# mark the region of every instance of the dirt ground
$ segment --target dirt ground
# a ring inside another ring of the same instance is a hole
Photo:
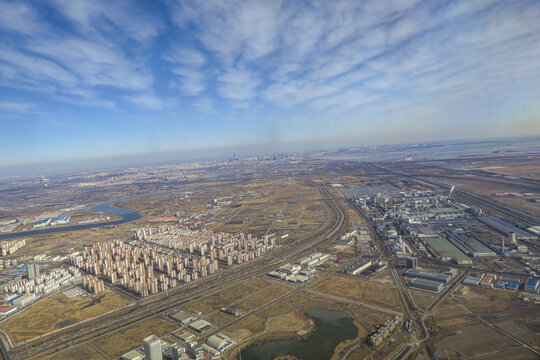
[[[1,323],[0,328],[8,330],[16,342],[20,342],[52,331],[63,327],[98,315],[121,307],[129,302],[129,300],[115,292],[109,291],[96,297],[88,295],[78,297],[70,299],[61,293],[56,294],[48,298],[43,300],[29,308]]]
[[[347,298],[353,300],[378,306],[390,308],[398,311],[402,310],[401,300],[398,291],[394,288],[370,281],[362,280],[353,277],[334,275],[329,275],[320,281],[310,286],[312,289],[334,295]]]
[[[98,346],[103,351],[112,358],[116,358],[129,351],[142,345],[142,340],[146,337],[153,334],[157,336],[161,336],[174,330],[177,326],[161,317],[156,317],[140,322],[122,330],[113,333],[93,341],[94,345]]]

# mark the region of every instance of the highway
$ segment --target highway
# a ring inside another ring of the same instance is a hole
[[[100,333],[99,336],[118,330],[118,326],[123,328],[156,315],[165,313],[172,308],[186,303],[185,299],[203,293],[216,287],[215,280],[221,279],[220,285],[237,281],[237,280],[271,270],[290,259],[297,257],[306,252],[310,252],[318,245],[326,241],[333,242],[344,226],[348,226],[346,214],[325,187],[316,186],[321,193],[324,200],[323,204],[327,203],[336,216],[333,223],[328,230],[326,224],[316,233],[294,241],[291,245],[284,246],[272,252],[262,259],[259,264],[245,264],[248,266],[237,266],[227,273],[222,273],[211,282],[203,286],[199,281],[196,288],[191,291],[184,291],[179,294],[169,296],[165,301],[162,294],[148,298],[147,302],[141,301],[140,308],[133,307],[120,309],[116,315],[108,315],[109,321],[103,322],[97,317],[93,326],[85,328],[79,328],[75,326],[61,333],[65,336],[59,337],[60,333],[55,334],[57,340],[49,339],[46,334],[36,341],[27,342],[24,346],[30,346],[35,342],[40,342],[41,344],[13,355],[13,359],[22,359],[43,351],[68,343],[75,345],[78,338],[109,328],[111,329]],[[174,289],[180,291],[184,287],[180,286]],[[204,296],[197,296],[193,301]],[[87,341],[94,339],[95,337],[90,337]],[[330,217],[326,223],[331,222]]]

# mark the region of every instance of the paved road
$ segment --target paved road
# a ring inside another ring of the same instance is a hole
[[[468,272],[464,272],[458,279],[454,281],[454,283],[447,288],[430,306],[428,309],[428,311],[432,312],[440,302],[450,294],[452,293],[468,274]]]
[[[320,296],[328,297],[341,302],[351,303],[357,305],[381,312],[387,313],[396,316],[403,316],[403,313],[396,311],[384,308],[370,304],[364,303],[346,298],[321,292],[311,289],[306,288],[307,292]]]
[[[3,339],[0,336],[0,352],[3,358],[3,360],[11,360],[11,358],[5,346]]]
[[[260,264],[249,267],[233,268],[229,274],[220,274],[219,279],[223,279],[221,284],[225,282],[230,283],[247,276],[269,271],[289,259],[299,256],[305,252],[310,252],[319,244],[326,241],[332,241],[345,224],[346,214],[330,194],[327,189],[321,186],[317,186],[337,217],[329,230],[324,227],[319,234],[312,234],[294,242],[294,247],[280,247],[282,255],[269,253],[268,258],[275,258],[269,262],[262,258]],[[131,309],[129,313],[125,315],[117,316],[106,322],[101,322],[94,326],[83,330],[79,329],[73,329],[63,337],[52,341],[46,341],[46,335],[41,338],[41,344],[30,349],[16,354],[14,358],[21,359],[65,343],[71,342],[85,335],[114,326],[116,324],[132,319],[138,319],[120,327],[126,327],[154,316],[168,311],[173,307],[183,304],[181,300],[209,290],[217,285],[213,282],[205,286],[200,286],[190,291],[180,293],[175,296],[171,295],[165,301],[162,296],[153,298],[151,303],[144,304],[144,308],[135,310]],[[117,330],[118,328],[103,333],[107,334]],[[198,295],[194,300],[203,297]],[[91,340],[97,337],[92,337]]]

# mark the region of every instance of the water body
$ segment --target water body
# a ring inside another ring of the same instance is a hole
[[[353,324],[353,320],[346,312],[321,309],[310,309],[304,314],[314,320],[315,326],[315,330],[305,339],[271,340],[257,345],[253,345],[241,351],[241,360],[272,360],[275,356],[293,355],[302,360],[327,360],[331,358],[337,345],[342,342],[349,339],[354,339],[358,334],[358,328]]]
[[[100,223],[94,223],[62,227],[50,227],[38,230],[27,231],[14,233],[0,234],[0,240],[12,238],[23,237],[61,232],[73,231],[108,226],[116,225],[136,220],[141,218],[140,214],[132,209],[115,206],[119,202],[153,196],[178,192],[192,191],[201,189],[218,187],[236,184],[251,180],[248,178],[244,178],[239,180],[234,181],[223,184],[218,184],[194,187],[168,191],[145,194],[129,197],[109,201],[91,207],[92,212],[93,211],[121,217],[121,219],[115,221]]]

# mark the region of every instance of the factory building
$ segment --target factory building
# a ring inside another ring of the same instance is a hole
[[[480,283],[481,288],[482,287],[491,288],[493,287],[493,278],[490,276],[486,276]]]
[[[511,236],[512,232],[516,238],[520,240],[533,240],[537,238],[536,235],[524,230],[517,227],[499,218],[492,216],[482,216],[477,219],[486,225],[499,232],[507,236]]]
[[[301,266],[299,265],[292,265],[288,263],[282,266],[278,269],[279,271],[290,275],[295,275],[301,270]]]
[[[189,327],[190,328],[200,333],[202,333],[210,329],[211,327],[211,323],[201,319],[198,320],[190,324]]]
[[[359,261],[345,268],[345,273],[352,275],[356,275],[360,273],[370,267],[372,263],[371,264],[371,261],[364,262],[366,261]]]
[[[160,338],[154,335],[151,335],[143,339],[143,344],[145,356],[145,360],[163,360],[161,346],[161,342]]]
[[[438,292],[443,288],[444,284],[442,281],[430,280],[422,278],[415,278],[410,284],[411,287],[432,291]]]
[[[18,306],[24,306],[30,303],[35,300],[36,300],[36,295],[33,293],[29,293],[31,294],[26,294],[19,297],[14,300],[13,301],[13,305]]]
[[[196,320],[197,318],[191,314],[181,310],[170,316],[173,318],[173,319],[178,321],[183,324],[181,325],[186,325]]]
[[[452,275],[450,274],[433,272],[424,270],[416,269],[411,269],[404,273],[404,276],[412,278],[419,278],[429,280],[437,281],[447,283],[452,279]]]
[[[312,267],[317,265],[327,260],[330,256],[329,254],[324,254],[319,252],[311,255],[298,261],[297,264],[304,266],[308,266]]]
[[[479,285],[482,280],[482,278],[473,276],[468,276],[464,279],[463,284],[468,285],[475,286],[479,286]]]
[[[534,278],[532,278],[528,280],[528,281],[525,285],[524,290],[531,293],[538,293],[539,287],[539,280]]]
[[[230,344],[228,344],[227,340],[217,335],[213,335],[208,338],[207,342],[207,345],[216,350],[220,352],[226,349],[226,347]]]
[[[60,216],[51,221],[51,225],[56,225],[68,223],[70,219],[70,216]]]
[[[34,225],[34,227],[44,227],[50,223],[51,222],[51,218],[44,218],[46,219],[41,219],[37,221]]]
[[[495,257],[496,253],[476,239],[466,235],[458,234],[451,230],[447,230],[446,233],[449,241],[461,251],[468,255],[475,257]]]
[[[15,307],[11,307],[3,306],[1,307],[0,308],[0,316],[5,316],[10,314],[16,311],[18,309]]]

